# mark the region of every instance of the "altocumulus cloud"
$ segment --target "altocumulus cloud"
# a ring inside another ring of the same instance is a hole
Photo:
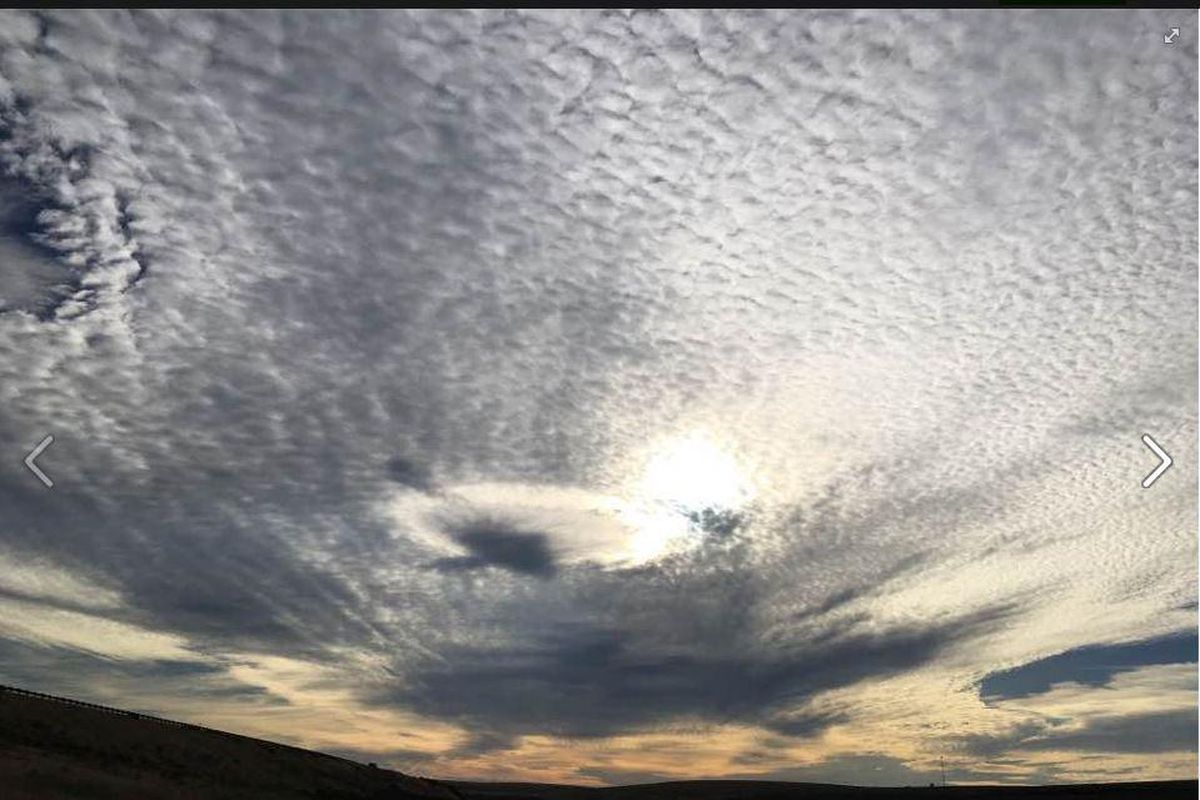
[[[1195,24],[1164,49],[1157,14],[958,13],[5,13],[0,22],[0,450],[4,591],[5,681],[33,680],[136,707],[138,685],[173,694],[190,668],[210,696],[266,706],[304,703],[304,687],[335,687],[364,715],[392,709],[461,728],[468,743],[439,750],[381,741],[379,751],[427,752],[445,771],[485,769],[492,749],[519,768],[526,737],[613,738],[695,725],[757,730],[779,746],[747,741],[725,771],[773,773],[836,724],[865,743],[793,774],[841,774],[857,763],[924,777],[946,741],[1020,754],[997,768],[1016,778],[1040,773],[1039,751],[1174,752],[1195,749],[1176,729],[1195,696],[1155,671],[1120,685],[1127,718],[1045,725],[1046,709],[986,706],[976,690],[984,676],[1076,648],[1161,637],[1194,625],[1195,503]],[[696,435],[714,440],[755,488],[738,507],[674,507],[638,482],[655,450]],[[1151,493],[1140,491],[1142,429],[1162,437],[1178,463]],[[50,431],[51,493],[22,470],[19,456]],[[646,773],[574,750],[579,777]],[[283,663],[320,669],[321,680],[287,684]],[[1151,759],[1127,765],[1132,774],[1163,774]],[[1094,774],[1056,762],[1056,779]],[[65,619],[90,621],[64,637]]]

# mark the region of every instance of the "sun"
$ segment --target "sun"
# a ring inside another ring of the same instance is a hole
[[[637,492],[640,498],[672,506],[683,512],[696,512],[705,509],[733,510],[745,505],[753,496],[753,486],[738,461],[732,454],[702,434],[693,434],[672,439],[655,448],[648,459]]]
[[[620,517],[635,532],[630,543],[631,556],[635,562],[644,562],[697,545],[703,540],[705,534],[692,523],[703,512],[738,512],[754,498],[754,486],[743,466],[733,454],[700,432],[666,439],[651,446],[643,458],[639,474],[629,492],[629,501],[621,510]]]
[[[650,452],[636,490],[637,497],[654,503],[665,504],[683,512],[700,511],[704,509],[735,509],[748,503],[754,493],[751,482],[733,454],[702,434],[690,434],[664,441]]]

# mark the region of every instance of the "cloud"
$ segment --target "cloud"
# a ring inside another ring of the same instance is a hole
[[[22,600],[2,599],[0,603],[5,619],[0,629],[5,635],[21,640],[50,644],[59,644],[111,658],[138,661],[149,659],[177,659],[190,657],[183,640],[178,637],[152,630],[146,630],[98,616]]]
[[[476,520],[453,528],[449,532],[452,538],[471,553],[467,556],[442,559],[434,563],[439,570],[450,571],[469,570],[482,567],[493,566],[523,574],[544,577],[552,577],[557,569],[544,534],[517,530],[504,523],[491,520]]]
[[[1194,752],[1197,746],[1197,715],[1193,709],[1150,713],[1113,718],[1091,720],[1080,730],[1065,732],[1020,743],[1017,747],[1040,750],[1133,753],[1155,753],[1175,751]]]
[[[404,687],[384,698],[415,710],[465,722],[468,729],[578,737],[595,737],[646,729],[684,719],[708,723],[753,722],[790,736],[813,736],[839,719],[834,715],[793,711],[818,692],[915,667],[934,658],[946,644],[998,623],[1002,616],[994,612],[923,627],[873,632],[851,628],[827,636],[817,647],[775,652],[745,652],[714,634],[710,641],[693,642],[689,650],[638,638],[644,632],[562,625],[500,647],[464,647],[445,651],[437,664],[413,672]]]
[[[857,754],[834,757],[812,766],[791,768],[771,773],[770,779],[834,784],[868,786],[922,786],[932,783],[941,784],[941,774],[937,771],[924,771],[911,769],[900,760],[883,754]],[[759,780],[768,779],[760,774],[750,773],[746,776]]]
[[[1194,758],[1196,711],[1194,664],[1147,664],[1114,671],[1100,687],[1083,671],[1073,680],[1065,679],[1041,691],[987,699],[987,709],[996,712],[988,729],[960,725],[960,730],[972,732],[944,738],[948,767],[958,770],[1006,773],[1010,780],[1101,781],[1160,778],[1175,773],[1176,767]],[[1140,648],[1140,655],[1162,653],[1164,641]],[[1138,654],[1139,647],[1127,645],[1113,649],[1127,656]]]
[[[23,688],[35,687],[39,691],[156,715],[179,716],[181,709],[195,709],[202,706],[217,707],[226,704],[252,709],[272,708],[287,705],[286,699],[273,694],[262,687],[232,679],[225,664],[204,659],[196,653],[163,653],[161,657],[130,658],[128,652],[118,654],[98,653],[64,644],[30,644],[6,637],[0,643],[6,666],[5,683]]]
[[[43,318],[52,315],[53,309],[73,292],[72,285],[78,283],[78,273],[68,265],[56,262],[57,251],[35,238],[38,231],[39,187],[27,181],[3,177],[0,181],[0,270],[3,293],[0,297],[0,313],[21,310]]]
[[[1073,725],[1063,718],[1043,723],[1022,723],[1003,736],[980,736],[967,739],[967,751],[972,755],[992,758],[1016,751],[1073,751],[1093,753],[1150,753],[1191,752],[1197,748],[1197,715],[1193,708],[1116,716],[1106,716],[1089,719],[1082,725]]]
[[[1173,634],[1195,626],[1196,276],[1179,254],[1195,252],[1195,108],[1195,25],[1164,49],[1159,15],[778,12],[360,13],[7,12],[0,22],[0,456],[0,509],[8,646],[83,656],[6,668],[4,680],[104,688],[104,658],[118,671],[192,660],[290,701],[265,716],[222,703],[163,706],[251,731],[318,730],[320,743],[361,752],[425,753],[439,769],[562,778],[572,769],[617,770],[598,745],[579,762],[551,735],[641,739],[621,756],[646,774],[676,774],[688,746],[651,738],[650,728],[727,723],[726,747],[761,752],[755,736],[794,738],[836,766],[893,758],[923,777],[936,750],[965,726],[989,736],[1052,716],[1081,736],[1096,711],[1049,677],[1051,710],[979,701],[977,686],[1074,651]],[[1175,712],[1182,694],[1125,669],[1094,690],[1128,698],[1122,716]],[[1046,752],[1026,750],[1008,775],[1080,776],[1082,760],[1051,767]],[[1140,432],[1150,430],[1177,460],[1151,492]],[[39,461],[56,481],[48,492],[19,461],[48,432],[56,441]],[[438,731],[418,744],[379,745],[401,727]],[[1145,758],[1110,765],[1143,776],[1162,766]],[[117,682],[103,696],[135,698],[136,682]],[[893,731],[936,731],[909,747]],[[733,750],[704,762],[732,770]]]
[[[404,486],[422,491],[429,491],[433,486],[431,477],[427,468],[422,464],[399,456],[395,456],[387,462],[386,466],[388,475],[395,481]]]
[[[980,694],[985,698],[1010,698],[1027,696],[1044,692],[1056,683],[1071,681],[1091,686],[1107,686],[1115,674],[1153,664],[1195,663],[1197,654],[1197,637],[1193,634],[1184,634],[1146,641],[1104,646],[1081,648],[1027,664],[1016,669],[985,676],[980,685]]]

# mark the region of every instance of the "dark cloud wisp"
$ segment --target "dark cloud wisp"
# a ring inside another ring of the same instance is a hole
[[[811,736],[839,719],[837,715],[791,711],[810,697],[823,691],[925,664],[952,643],[1001,623],[1008,609],[995,609],[927,627],[902,628],[878,633],[849,630],[830,635],[818,646],[797,645],[780,652],[739,652],[735,643],[714,644],[702,654],[673,652],[640,643],[635,631],[580,625],[540,632],[525,643],[502,648],[459,647],[436,664],[417,672],[404,688],[376,699],[467,722],[475,729],[501,733],[542,733],[565,736],[596,737],[666,724],[752,722],[791,736]]]
[[[1071,682],[1098,687],[1106,686],[1114,675],[1149,665],[1184,663],[1197,663],[1198,636],[1192,633],[1174,635],[1137,642],[1079,648],[1009,670],[988,675],[980,683],[980,695],[985,699],[1000,699],[1026,697],[1044,692],[1056,683]]]

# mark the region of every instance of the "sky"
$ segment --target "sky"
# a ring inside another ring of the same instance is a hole
[[[0,682],[335,752],[429,776],[599,784],[696,777],[762,777],[888,785],[949,781],[1038,783],[1196,777],[1197,27],[1193,12],[992,12],[86,12],[2,14],[0,42]],[[1149,490],[1139,484],[1158,461],[1140,442],[1151,433],[1176,462]],[[55,483],[45,488],[21,461],[48,434],[55,438],[37,462]]]

